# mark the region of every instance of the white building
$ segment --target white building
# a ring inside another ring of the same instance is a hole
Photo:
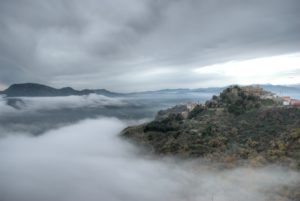
[[[282,97],[283,101],[283,105],[285,106],[289,106],[291,103],[291,97],[287,96],[283,96],[285,97]]]

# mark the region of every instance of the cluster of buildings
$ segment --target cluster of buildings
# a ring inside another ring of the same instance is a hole
[[[300,100],[294,99],[290,98],[292,97],[286,96],[284,96],[280,98],[284,99],[283,100],[283,105],[286,106],[293,106],[297,107],[300,106]]]
[[[258,96],[262,99],[276,99],[277,97],[274,93],[267,91],[266,91],[258,85],[254,85],[252,86],[247,86],[243,87],[243,90],[248,94],[255,95],[253,96]]]
[[[276,94],[266,91],[264,91],[259,85],[256,85],[252,86],[248,86],[244,87],[244,90],[248,93],[253,95],[258,96],[262,99],[269,99],[278,100],[278,101],[283,103],[284,106],[300,107],[300,100],[294,99],[289,96],[285,96],[281,97],[276,95]]]

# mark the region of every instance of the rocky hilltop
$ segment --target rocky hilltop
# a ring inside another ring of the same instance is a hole
[[[283,164],[293,169],[300,169],[300,107],[283,106],[283,98],[255,86],[247,87],[231,86],[204,104],[191,104],[176,106],[167,110],[159,111],[154,121],[141,125],[129,127],[123,131],[122,136],[130,139],[139,144],[149,148],[153,152],[157,154],[170,155],[175,155],[181,157],[200,157],[206,160],[219,162],[227,166],[234,166],[238,164],[249,164],[254,166],[258,166],[270,163],[278,163]]]

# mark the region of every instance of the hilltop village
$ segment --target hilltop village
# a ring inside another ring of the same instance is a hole
[[[211,161],[217,161],[227,166],[234,166],[238,164],[246,164],[256,166],[272,163],[281,163],[291,168],[300,169],[300,108],[297,101],[278,96],[259,87],[245,87],[233,86],[225,89],[219,96],[214,96],[204,104],[196,104],[178,105],[163,111],[159,111],[154,121],[140,125],[129,127],[123,131],[122,136],[146,147],[153,153],[167,155],[175,155],[181,157],[200,157],[203,159]]]
[[[244,96],[253,97],[259,99],[261,103],[264,107],[300,107],[300,100],[294,99],[288,96],[280,96],[273,93],[265,90],[259,86],[247,86],[243,87],[233,86],[226,89],[227,91],[231,89],[232,97],[238,96],[237,92],[233,92],[235,88],[240,88],[244,95]],[[167,117],[171,114],[180,114],[185,120],[188,116],[192,114],[194,109],[198,107],[207,108],[207,109],[212,108],[217,108],[221,109],[225,107],[224,103],[220,102],[220,98],[217,96],[213,96],[211,100],[207,101],[204,105],[196,103],[189,103],[185,104],[177,105],[168,109],[159,111],[156,116],[155,120],[161,120]],[[238,104],[238,101],[235,103]]]

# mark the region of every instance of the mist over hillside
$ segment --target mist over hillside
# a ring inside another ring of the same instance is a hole
[[[157,111],[171,107],[178,104],[195,103],[203,103],[212,96],[221,92],[224,88],[183,89],[170,89],[155,91],[151,91],[123,94],[109,92],[109,95],[104,95],[97,90],[81,90],[89,93],[78,95],[72,95],[61,91],[44,85],[34,84],[20,84],[13,85],[3,92],[0,102],[1,106],[0,111],[0,129],[19,131],[28,131],[36,134],[40,134],[50,128],[57,128],[63,125],[76,122],[86,118],[94,118],[100,116],[116,117],[122,119],[136,120],[137,119],[152,119],[156,115]],[[279,95],[288,95],[292,97],[298,97],[300,93],[300,89],[293,87],[267,85],[263,85],[263,87]],[[15,97],[16,94],[23,95]],[[5,93],[11,90],[14,92]],[[30,123],[35,121],[35,124]],[[39,126],[34,125],[39,124]]]
[[[81,200],[90,201],[99,200],[122,201],[126,200],[131,201],[145,200],[149,201],[170,200],[185,200],[196,201],[216,200],[229,201],[233,200],[258,201],[265,201],[271,198],[280,198],[279,190],[300,182],[300,176],[298,172],[288,170],[279,166],[273,166],[258,168],[241,167],[225,170],[213,168],[216,164],[205,163],[200,160],[190,160],[184,161],[174,158],[159,158],[148,155],[141,149],[120,138],[119,134],[122,129],[131,124],[142,123],[124,121],[113,118],[101,118],[89,119],[56,129],[52,129],[37,137],[20,132],[6,132],[6,136],[0,138],[0,157],[1,161],[0,174],[0,195],[2,201],[37,201],[41,200],[50,201],[54,200],[63,201]]]
[[[116,0],[0,0],[0,201],[300,201],[300,11],[300,0]]]
[[[124,201],[145,200],[149,201],[170,200],[177,200],[204,201],[211,200],[230,201],[235,200],[256,201],[264,201],[282,198],[281,190],[295,185],[300,182],[300,176],[298,171],[290,170],[278,164],[261,167],[248,167],[244,166],[227,169],[220,168],[218,163],[208,162],[200,158],[185,160],[174,157],[160,157],[149,154],[147,150],[120,138],[120,132],[128,126],[140,124],[152,120],[157,111],[178,104],[189,102],[204,103],[216,91],[170,90],[157,91],[120,97],[110,97],[94,94],[80,96],[32,97],[0,97],[0,158],[1,162],[0,173],[0,201],[22,201],[55,200],[62,201],[81,200],[90,201],[97,200]]]
[[[158,110],[170,107],[176,104],[181,104],[189,102],[203,102],[214,93],[217,89],[200,92],[189,90],[169,90],[124,94],[119,94],[112,92],[108,94],[104,95],[97,90],[81,90],[89,93],[80,95],[71,95],[68,93],[61,93],[60,89],[58,94],[56,89],[47,86],[35,84],[21,84],[16,87],[13,85],[3,92],[4,93],[0,98],[0,129],[19,131],[27,131],[36,135],[40,134],[51,128],[56,128],[66,124],[73,123],[86,118],[95,118],[99,116],[117,117],[121,119],[131,120],[144,119],[149,119],[153,118]],[[15,97],[16,94],[23,95]],[[12,92],[6,93],[7,90]]]

